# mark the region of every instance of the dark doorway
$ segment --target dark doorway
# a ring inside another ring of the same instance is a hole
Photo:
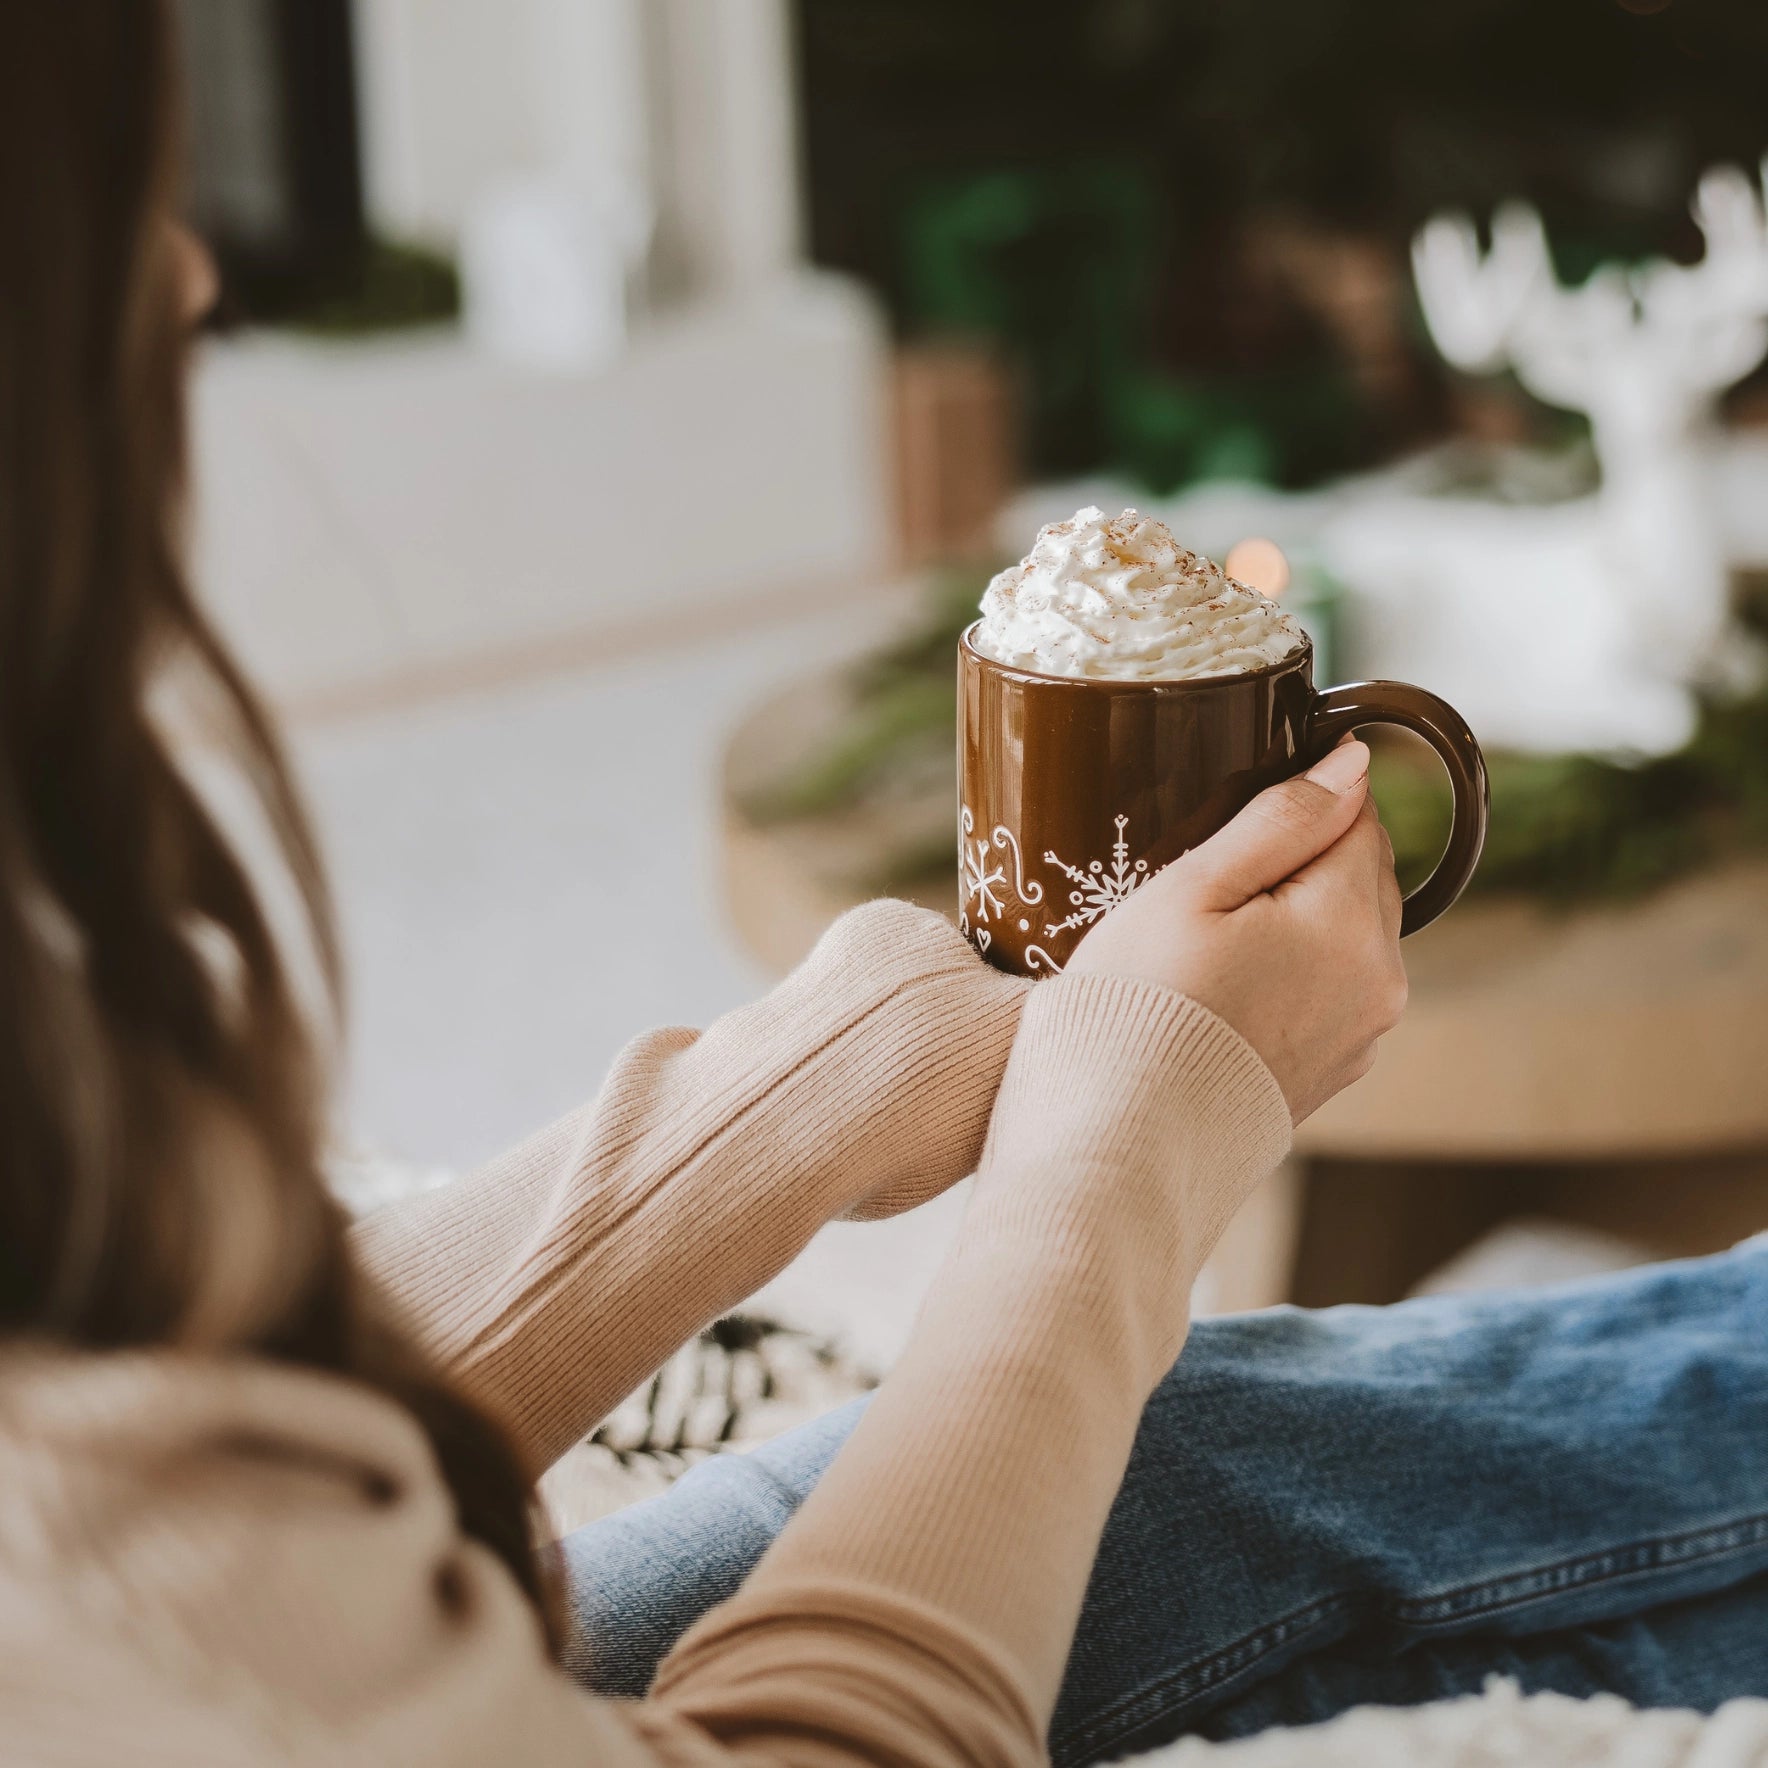
[[[352,278],[366,247],[350,0],[178,0],[191,135],[189,198],[192,219],[215,249],[231,294],[250,312],[268,315],[296,307]]]

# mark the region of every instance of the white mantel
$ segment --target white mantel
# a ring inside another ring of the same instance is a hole
[[[669,645],[679,634],[769,607],[865,594],[888,575],[892,553],[883,405],[885,330],[872,302],[846,280],[808,273],[776,282],[766,299],[701,305],[645,330],[618,364],[593,374],[530,373],[488,357],[451,335],[347,346],[264,336],[209,345],[195,387],[200,577],[222,626],[259,680],[287,710],[365,703],[480,677],[524,674],[640,641]]]

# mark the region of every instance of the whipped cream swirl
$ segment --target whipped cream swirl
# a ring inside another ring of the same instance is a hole
[[[1302,648],[1306,635],[1296,619],[1257,591],[1229,577],[1215,563],[1180,546],[1164,523],[1131,509],[1108,521],[1097,507],[1043,528],[1027,559],[995,576],[981,600],[982,621],[970,639],[976,651],[997,661],[1048,675],[1125,679],[1170,680],[1241,674],[1277,663]]]

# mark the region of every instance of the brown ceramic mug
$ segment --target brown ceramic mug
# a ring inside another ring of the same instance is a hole
[[[1378,681],[1315,690],[1310,645],[1266,669],[1237,675],[1158,681],[1047,676],[994,661],[972,648],[973,626],[959,644],[960,926],[979,951],[999,968],[1027,975],[1058,973],[1089,926],[1159,869],[1224,826],[1258,792],[1313,765],[1350,730],[1377,722],[1402,725],[1429,741],[1448,771],[1454,798],[1453,828],[1439,866],[1406,900],[1401,932],[1414,933],[1452,906],[1474,873],[1486,834],[1488,794],[1484,756],[1464,720],[1442,699],[1416,686]]]

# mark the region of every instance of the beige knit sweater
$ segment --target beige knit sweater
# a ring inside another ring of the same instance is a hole
[[[655,1032],[624,1052],[595,1103],[477,1176],[376,1218],[361,1231],[360,1257],[466,1385],[513,1426],[540,1464],[566,1448],[688,1335],[770,1278],[828,1218],[903,1208],[977,1169],[967,1220],[902,1359],[836,1464],[739,1595],[687,1635],[641,1704],[595,1702],[545,1658],[537,1625],[500,1564],[459,1533],[424,1437],[395,1406],[335,1379],[262,1364],[14,1347],[0,1355],[0,1760],[13,1764],[424,1764],[428,1768],[587,1764],[1036,1762],[1095,1548],[1146,1395],[1183,1343],[1190,1280],[1239,1199],[1286,1151],[1290,1118],[1274,1078],[1236,1032],[1196,1004],[1155,986],[1076,976],[1027,988],[985,969],[937,916],[881,903],[847,917],[779,990],[705,1032]]]

